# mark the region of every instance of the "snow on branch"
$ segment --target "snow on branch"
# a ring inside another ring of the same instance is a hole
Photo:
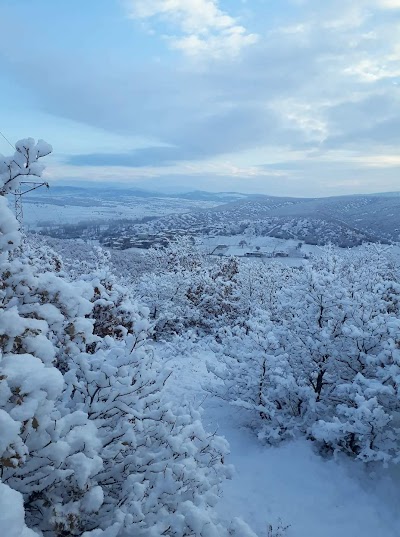
[[[33,138],[21,139],[15,145],[16,150],[13,156],[8,157],[0,156],[0,195],[3,196],[17,187],[19,182],[24,178],[31,176],[37,177],[41,177],[45,166],[39,162],[39,159],[48,155],[52,152],[52,146],[40,139],[36,144]]]

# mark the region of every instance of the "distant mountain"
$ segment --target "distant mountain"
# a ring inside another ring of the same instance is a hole
[[[57,186],[50,186],[50,188],[46,190],[40,190],[34,191],[30,197],[35,198],[39,197],[54,198],[63,198],[67,199],[72,197],[95,198],[119,199],[124,196],[135,197],[164,197],[163,195],[158,193],[135,188],[123,188],[100,184],[102,185],[86,187],[69,185]]]
[[[316,244],[332,242],[341,246],[352,246],[366,241],[379,242],[400,241],[400,195],[391,194],[359,195],[324,198],[292,198],[264,196],[248,197],[208,209],[177,215],[171,215],[153,221],[141,227],[141,231],[150,231],[154,233],[165,231],[184,230],[195,233],[232,234],[248,232],[283,238],[294,238]]]
[[[400,191],[396,191],[398,192],[394,192],[378,193],[370,194],[367,196],[380,197],[400,197]]]
[[[238,200],[252,198],[257,197],[256,195],[239,193],[235,192],[217,192],[217,193],[202,191],[193,191],[188,193],[177,194],[175,197],[182,199],[194,200],[213,201],[224,203],[230,202]]]
[[[174,195],[136,188],[101,184],[88,187],[65,185],[52,187],[48,190],[42,189],[27,195],[24,201],[35,204],[44,203],[48,205],[68,207],[78,207],[77,220],[83,220],[82,215],[91,211],[96,218],[103,214],[102,219],[110,221],[125,219],[125,229],[130,226],[132,235],[141,232],[158,233],[175,231],[199,234],[225,234],[252,233],[283,238],[294,238],[316,244],[324,244],[329,241],[342,246],[351,246],[366,241],[383,242],[400,241],[400,192],[318,198],[298,198],[248,194],[233,192],[219,192],[193,191]],[[151,217],[151,221],[141,222],[142,217]]]
[[[35,200],[39,197],[46,198],[47,203],[53,198],[59,202],[59,198],[64,198],[66,203],[70,198],[88,198],[101,199],[105,198],[115,200],[126,197],[151,198],[185,199],[195,201],[213,201],[221,203],[227,203],[236,200],[254,197],[254,195],[234,192],[220,192],[216,193],[203,191],[192,191],[184,193],[176,193],[176,194],[146,190],[141,188],[131,187],[125,187],[118,185],[101,184],[87,187],[68,185],[52,186],[48,189],[38,190],[33,192],[26,198]]]

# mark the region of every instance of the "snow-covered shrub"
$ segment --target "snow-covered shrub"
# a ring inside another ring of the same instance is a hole
[[[245,321],[261,310],[267,311],[270,318],[274,323],[282,322],[282,288],[289,287],[296,272],[291,268],[275,262],[270,262],[267,266],[258,261],[246,260],[247,262],[239,264],[236,278],[238,302],[238,313],[236,321],[238,324],[243,320]]]
[[[2,281],[0,291],[2,299],[0,338],[4,352],[32,353],[47,363],[55,361],[61,365],[69,354],[84,351],[93,341],[93,321],[86,317],[91,313],[90,290],[84,283],[72,284],[51,271],[51,266],[46,269],[42,265],[37,268],[31,258],[21,252],[19,256],[2,264],[0,270]]]
[[[134,288],[138,298],[150,308],[150,317],[154,322],[154,332],[156,340],[181,334],[187,329],[196,331],[202,334],[211,332],[231,321],[237,314],[238,297],[236,291],[236,276],[238,272],[238,264],[236,259],[219,260],[210,264],[197,251],[191,243],[183,242],[174,243],[168,248],[151,253],[151,258],[155,257],[154,265],[157,269],[141,277]]]
[[[30,299],[32,274],[30,270],[24,271],[23,263],[15,259],[11,261],[10,254],[19,244],[21,239],[16,219],[8,207],[5,195],[18,185],[18,177],[30,175],[40,175],[43,168],[37,161],[41,156],[50,152],[51,148],[42,142],[35,145],[32,139],[17,142],[17,150],[13,157],[0,159],[0,335],[0,401],[1,425],[0,436],[2,440],[0,447],[0,455],[3,466],[13,468],[23,461],[29,451],[21,435],[22,429],[26,431],[39,423],[38,414],[43,410],[45,415],[59,385],[55,380],[60,378],[60,374],[52,368],[51,363],[55,356],[53,345],[47,340],[48,326],[46,321],[38,316],[35,311],[21,311],[21,294]],[[43,383],[40,387],[28,384],[29,369],[35,379],[39,380],[37,373],[40,369],[43,374]],[[22,368],[26,361],[26,371]],[[50,386],[51,382],[55,382],[54,387]],[[45,371],[45,362],[49,369]],[[50,385],[47,381],[51,377]]]
[[[163,534],[178,537],[227,537],[229,530],[217,522],[213,513],[220,482],[231,473],[224,461],[228,446],[224,440],[204,431],[198,413],[190,408],[173,409],[163,398],[163,387],[168,377],[146,342],[150,331],[146,309],[134,306],[129,292],[117,284],[107,269],[107,259],[101,259],[95,272],[72,281],[49,251],[31,247],[16,251],[20,238],[15,219],[6,206],[4,196],[0,196],[0,344],[0,517],[12,537],[33,537],[33,532],[28,527],[47,537],[75,536],[96,537],[158,536]],[[34,162],[43,154],[45,145],[29,141],[17,145],[24,152],[26,163],[17,155],[17,168],[39,175],[41,168]],[[0,176],[2,192],[17,185],[12,162],[6,159]],[[16,504],[7,516],[2,512],[11,500]]]
[[[139,299],[150,308],[150,316],[154,323],[154,332],[156,339],[160,339],[183,334],[187,330],[195,331],[200,334],[210,333],[232,321],[237,314],[238,297],[236,291],[237,261],[234,258],[209,264],[204,261],[202,265],[195,263],[190,267],[183,268],[181,263],[175,264],[168,270],[158,273],[150,273],[142,276],[135,286],[135,291]]]
[[[21,494],[0,482],[0,527],[7,531],[7,537],[37,537],[37,534],[25,526],[24,517],[24,512],[23,499]]]
[[[150,270],[158,274],[172,272],[180,272],[184,271],[193,272],[202,267],[205,263],[205,256],[194,244],[192,240],[187,237],[179,237],[174,241],[169,243],[167,247],[159,248],[151,248],[148,252],[145,262]]]
[[[9,256],[10,245],[16,246],[19,240],[11,240],[2,247],[1,265],[0,308],[0,445],[1,479],[4,484],[23,495],[27,519],[30,526],[35,528],[52,526],[56,532],[57,523],[44,519],[41,509],[44,505],[64,509],[64,497],[69,495],[59,491],[78,490],[76,464],[77,458],[84,459],[87,468],[102,464],[96,454],[96,431],[83,412],[76,412],[63,415],[58,404],[63,391],[64,382],[62,374],[53,364],[75,352],[81,352],[92,337],[92,322],[85,317],[91,310],[90,302],[81,297],[76,289],[52,272],[54,266],[48,265],[42,256],[35,265],[29,246]],[[42,169],[36,160],[50,150],[46,143],[35,145],[31,139],[17,144],[17,153],[2,177],[3,183],[2,191],[16,187],[18,175],[39,175]],[[1,229],[3,237],[10,228],[18,238],[17,226],[14,216],[5,209],[6,223]],[[2,208],[5,204],[5,197],[0,197]]]
[[[19,246],[21,239],[18,223],[8,206],[6,198],[0,194],[0,262],[6,260],[9,252]],[[0,186],[1,184],[1,178],[0,180]]]
[[[147,337],[150,329],[147,319],[148,309],[138,306],[129,289],[119,283],[113,273],[110,258],[110,253],[96,246],[95,250],[96,254],[95,263],[86,267],[87,271],[81,274],[79,280],[87,282],[91,292],[90,300],[92,304],[91,317],[94,321],[93,330],[94,334],[101,339],[108,335],[119,340],[130,334],[134,334],[139,339]]]
[[[40,271],[50,272],[54,272],[61,276],[65,277],[64,263],[61,255],[54,250],[43,238],[34,234],[30,234],[28,239],[24,245],[24,253],[34,267]]]
[[[282,284],[278,283],[279,268],[273,267],[270,285],[268,279],[270,268],[260,265],[259,272],[265,271],[265,275],[239,270],[237,289],[243,306],[234,323],[218,329],[216,351],[221,366],[211,368],[224,383],[219,392],[234,404],[250,410],[260,438],[273,442],[302,433],[319,443],[324,450],[343,451],[364,461],[398,460],[400,400],[399,394],[400,334],[399,302],[400,290],[397,272],[379,249],[367,247],[358,252],[337,253],[331,248],[300,270],[282,268]]]
[[[213,347],[218,359],[217,365],[212,362],[208,363],[208,368],[222,383],[212,390],[219,396],[227,400],[233,405],[252,412],[254,419],[250,421],[256,429],[260,438],[271,443],[295,436],[304,424],[307,407],[304,403],[309,397],[309,387],[299,382],[288,355],[282,345],[282,330],[272,322],[268,313],[258,309],[252,316],[233,328],[220,329],[217,335],[217,342]]]
[[[337,394],[342,397],[344,402],[339,404],[335,408],[335,415],[331,416],[329,420],[320,420],[311,426],[311,432],[313,437],[324,445],[328,446],[335,451],[343,451],[351,455],[356,455],[358,459],[368,462],[373,461],[388,462],[394,455],[397,456],[399,444],[398,437],[399,430],[394,428],[391,424],[393,417],[391,413],[391,409],[382,404],[382,398],[391,394],[391,389],[376,381],[368,380],[359,373],[352,383],[340,385],[337,390]]]
[[[154,327],[154,335],[155,339],[161,339],[184,332],[186,318],[185,315],[186,291],[189,284],[189,275],[181,271],[179,272],[171,272],[158,274],[150,273],[141,277],[134,287],[135,294],[139,300],[149,308],[150,319]]]
[[[188,327],[196,327],[204,330],[207,332],[214,331],[221,326],[232,324],[238,313],[238,300],[237,283],[236,279],[239,271],[237,258],[232,257],[225,260],[220,260],[206,269],[199,271],[192,275],[189,286],[186,292],[187,308],[186,322]]]
[[[101,468],[102,462],[97,453],[99,446],[96,428],[87,420],[87,415],[80,411],[64,413],[60,411],[58,402],[62,394],[64,381],[61,373],[55,367],[47,367],[37,358],[30,355],[7,355],[2,361],[1,368],[3,377],[1,407],[20,426],[18,439],[21,444],[21,448],[14,443],[9,444],[2,456],[3,466],[2,479],[5,484],[23,494],[28,523],[30,527],[57,535],[65,525],[66,518],[73,536],[76,525],[76,513],[71,512],[70,507],[72,501],[78,509],[84,503],[91,490],[90,483],[85,481]]]
[[[350,338],[354,346],[356,338],[355,366],[347,356],[345,361],[346,365],[352,364],[355,375],[349,375],[346,368],[338,378],[334,393],[334,410],[329,417],[325,417],[311,427],[311,436],[335,451],[345,451],[364,461],[389,461],[400,462],[398,454],[400,441],[400,392],[399,388],[400,368],[400,322],[397,305],[400,289],[392,281],[390,285],[392,300],[388,300],[387,286],[379,287],[372,297],[369,308],[361,310],[367,317],[368,322],[362,325],[354,313],[353,318],[359,321],[356,329],[354,325],[344,334]]]
[[[398,368],[395,340],[400,328],[397,304],[400,291],[399,284],[391,280],[391,269],[381,256],[371,256],[366,259],[364,253],[353,255],[336,256],[328,252],[327,256],[300,275],[298,291],[302,300],[297,303],[288,323],[294,362],[298,371],[312,387],[315,396],[309,403],[315,405],[315,411],[308,425],[307,431],[310,436],[335,450],[340,449],[350,453],[365,461],[388,460],[396,456],[399,444],[399,430],[390,416],[400,410],[397,384],[392,374]]]
[[[69,372],[65,375],[68,406],[86,413],[98,431],[102,444],[100,454],[103,464],[102,469],[94,478],[98,491],[92,505],[88,505],[81,514],[81,530],[105,529],[115,524],[121,526],[121,535],[130,534],[137,536],[157,535],[186,536],[219,535],[218,524],[213,519],[210,509],[216,502],[219,483],[230,471],[224,463],[227,447],[225,441],[204,431],[198,413],[190,409],[173,410],[161,397],[162,388],[170,373],[164,371],[150,348],[131,336],[119,343],[107,338],[110,349],[101,349],[92,355],[81,355],[74,358]]]
[[[155,339],[159,340],[182,334],[187,327],[198,324],[200,315],[197,314],[197,309],[188,299],[188,291],[193,282],[198,280],[200,276],[208,271],[208,266],[205,258],[189,239],[183,237],[169,244],[167,248],[150,249],[143,262],[148,266],[148,272],[140,277],[133,287],[137,298],[150,309],[150,318],[153,322]]]
[[[19,244],[21,240],[18,223],[7,205],[6,195],[16,189],[22,179],[26,179],[31,176],[40,177],[44,167],[38,160],[52,152],[52,147],[42,140],[39,140],[36,145],[32,138],[21,140],[16,143],[16,150],[13,156],[7,157],[0,155],[0,261],[6,257],[7,252],[14,250]]]

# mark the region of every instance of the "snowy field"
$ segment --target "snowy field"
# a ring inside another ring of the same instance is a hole
[[[234,478],[225,483],[218,510],[223,519],[229,520],[233,517],[242,517],[260,537],[400,537],[400,472],[397,467],[395,474],[392,469],[375,471],[348,459],[336,460],[323,458],[314,452],[311,443],[303,440],[285,443],[276,448],[263,445],[249,428],[244,427],[241,411],[205,392],[200,386],[208,387],[215,380],[207,373],[206,361],[215,359],[209,351],[192,351],[169,360],[168,365],[173,371],[170,386],[171,393],[178,402],[186,400],[204,408],[203,421],[209,431],[225,436],[230,445],[231,453],[228,462],[235,466]],[[269,524],[273,529],[273,533],[268,533]],[[285,532],[278,530],[288,526]]]
[[[171,214],[181,214],[192,210],[210,208],[219,204],[211,201],[195,201],[170,198],[130,198],[123,203],[111,200],[107,203],[102,200],[92,205],[76,205],[66,202],[65,204],[45,203],[27,200],[24,204],[24,222],[32,228],[37,228],[39,223],[49,223],[58,225],[92,221],[99,222],[104,222],[123,219],[138,219],[152,216],[159,217]]]
[[[316,245],[302,244],[301,249],[295,250],[300,241],[294,239],[288,240],[271,237],[240,235],[234,235],[232,236],[215,236],[209,237],[205,236],[197,241],[198,246],[208,254],[228,256],[239,256],[246,260],[245,254],[248,252],[259,252],[265,256],[261,258],[251,257],[248,259],[257,260],[263,263],[278,262],[290,266],[302,266],[306,261],[303,256],[319,256],[325,247]],[[389,251],[393,257],[394,261],[400,266],[400,245],[383,246],[385,251]],[[289,256],[285,257],[271,257],[278,252],[284,252]],[[340,252],[341,248],[335,246]]]
[[[199,240],[199,246],[208,253],[218,253],[217,246],[228,246],[222,252],[226,255],[233,255],[244,256],[246,252],[254,252],[258,251],[263,254],[268,255],[272,255],[277,252],[287,252],[290,257],[302,257],[303,254],[314,254],[321,251],[321,247],[307,244],[302,245],[301,250],[297,251],[296,248],[300,241],[295,239],[289,240],[263,236],[234,235],[230,236],[226,235],[217,236],[203,237]]]

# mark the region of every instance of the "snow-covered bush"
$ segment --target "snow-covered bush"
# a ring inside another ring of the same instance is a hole
[[[63,392],[64,380],[61,372],[53,365],[71,354],[81,352],[92,338],[92,322],[86,318],[91,309],[90,302],[80,296],[79,291],[52,272],[54,266],[48,265],[45,258],[41,257],[35,265],[29,246],[11,255],[7,252],[18,244],[18,240],[12,240],[2,247],[1,265],[0,310],[0,439],[1,480],[4,484],[22,494],[29,526],[37,528],[42,525],[48,528],[52,523],[44,518],[40,507],[46,505],[63,507],[63,499],[58,490],[77,490],[76,458],[85,458],[88,468],[99,463],[95,448],[96,432],[84,413],[78,412],[63,415],[59,408],[59,400]],[[36,161],[51,149],[42,142],[37,145],[31,140],[17,143],[17,153],[3,175],[3,192],[16,187],[18,176],[34,175],[38,176],[43,168]],[[15,218],[9,211],[5,210],[6,221],[0,232],[11,230],[19,238]],[[5,206],[5,197],[0,197],[1,205]],[[16,175],[10,180],[10,174]]]
[[[161,248],[151,248],[149,251],[145,261],[150,271],[157,273],[180,272],[184,271],[193,272],[202,267],[205,263],[205,256],[194,244],[188,237],[179,237],[174,241],[169,243],[167,247]]]
[[[248,268],[238,279],[238,292],[245,306],[235,323],[218,329],[216,350],[221,366],[211,368],[224,383],[219,392],[234,404],[252,410],[259,437],[271,443],[301,433],[310,437],[325,450],[344,451],[366,462],[398,460],[400,400],[399,394],[400,334],[399,302],[400,287],[395,270],[379,249],[367,247],[359,252],[335,253],[332,247],[301,270],[292,269],[290,274],[282,268],[282,284],[278,284],[277,267],[272,270],[271,283],[267,282],[270,268],[264,266],[265,276],[250,274]]]
[[[94,321],[93,332],[100,339],[106,336],[111,336],[116,339],[122,339],[131,333],[140,339],[146,338],[150,329],[147,321],[143,322],[148,315],[148,308],[139,307],[134,299],[131,291],[125,286],[121,285],[113,274],[110,253],[97,246],[94,250],[96,254],[95,262],[86,267],[86,271],[80,275],[79,281],[87,283],[90,290],[90,300],[92,304],[91,317]],[[144,326],[142,335],[142,325]],[[95,343],[92,348],[96,347]]]
[[[62,262],[45,248],[25,246],[23,250],[16,250],[20,237],[15,219],[0,195],[0,343],[0,520],[5,523],[11,537],[32,537],[34,530],[47,537],[74,536],[113,537],[169,535],[173,537],[227,537],[230,531],[218,522],[213,512],[220,483],[230,472],[224,461],[227,450],[227,443],[218,436],[204,432],[198,412],[188,408],[173,409],[164,399],[163,388],[168,376],[146,341],[151,331],[147,310],[135,305],[129,292],[117,283],[108,269],[108,256],[99,250],[99,263],[91,274],[81,275],[75,282],[62,269]],[[17,171],[9,159],[5,159],[0,184],[3,193],[17,186],[17,177],[11,175],[21,169],[39,175],[41,168],[36,162],[48,147],[43,142],[37,146],[30,140],[17,145]],[[2,512],[12,500],[15,504],[9,514]]]
[[[358,459],[368,462],[373,461],[380,461],[385,462],[390,461],[393,456],[397,456],[399,445],[398,435],[399,431],[392,427],[391,423],[393,419],[391,408],[382,403],[382,399],[391,394],[391,389],[375,380],[367,379],[359,373],[351,383],[339,385],[336,392],[345,401],[335,406],[335,414],[328,419],[318,421],[311,426],[311,435],[318,441],[336,451],[343,451],[352,455],[357,455]]]
[[[6,198],[0,194],[0,262],[7,259],[8,253],[20,245],[21,238],[18,223],[8,206]],[[1,186],[1,179],[0,184]]]
[[[187,307],[187,325],[205,330],[207,332],[214,331],[221,326],[232,324],[237,316],[238,312],[237,276],[239,271],[237,258],[232,257],[225,260],[220,260],[205,270],[200,271],[193,275],[186,293]]]
[[[180,335],[187,330],[195,331],[200,335],[212,332],[232,321],[237,316],[239,299],[236,288],[236,279],[238,272],[238,261],[234,258],[211,262],[202,256],[191,243],[181,241],[165,249],[151,253],[151,258],[156,257],[154,264],[155,270],[141,277],[134,287],[137,297],[150,308],[150,316],[154,323],[154,334],[156,339]]]
[[[163,339],[183,332],[185,328],[186,291],[189,285],[189,281],[190,276],[183,271],[156,274],[152,272],[141,277],[134,287],[135,294],[139,300],[149,308],[149,312],[150,318],[154,327],[154,335],[155,339]]]
[[[400,410],[397,384],[392,377],[396,367],[396,345],[393,339],[400,328],[397,304],[400,289],[399,284],[391,280],[391,270],[381,257],[371,255],[367,258],[364,253],[338,256],[330,252],[298,276],[298,284],[289,295],[290,303],[295,305],[288,317],[289,344],[291,349],[292,359],[298,373],[313,388],[313,396],[306,405],[314,410],[309,419],[307,433],[333,450],[342,449],[365,461],[388,460],[396,456],[399,443],[398,431],[390,416]],[[333,430],[337,431],[337,439],[334,438]],[[392,351],[387,355],[388,345]],[[300,298],[296,303],[295,294]],[[387,364],[384,357],[390,359]]]
[[[94,478],[98,492],[92,506],[88,505],[81,515],[82,529],[106,528],[117,523],[129,534],[140,536],[168,534],[172,536],[207,535],[205,527],[218,529],[218,524],[213,520],[209,510],[215,503],[219,483],[230,472],[223,462],[228,448],[222,439],[205,433],[197,412],[185,408],[175,411],[161,398],[162,388],[168,377],[150,348],[132,336],[119,343],[107,337],[110,349],[101,349],[92,355],[81,355],[74,358],[69,372],[65,375],[67,403],[71,410],[84,411],[97,430],[102,443],[100,454],[103,465],[101,470]]]
[[[219,360],[217,364],[209,361],[208,368],[223,383],[212,389],[218,396],[228,400],[233,405],[252,412],[254,419],[250,421],[258,431],[258,436],[272,444],[285,438],[292,438],[304,425],[306,406],[302,402],[308,398],[309,387],[299,381],[289,357],[282,344],[283,331],[271,321],[269,314],[262,310],[257,310],[252,316],[233,328],[221,328],[217,335],[217,342],[213,347]]]
[[[21,494],[0,482],[0,527],[7,531],[7,537],[37,537],[37,534],[25,526],[24,517],[24,512],[23,499]]]
[[[18,141],[15,146],[16,150],[13,156],[7,157],[0,156],[0,196],[3,196],[9,192],[15,190],[21,180],[31,177],[41,177],[42,173],[44,169],[44,165],[39,160],[52,152],[52,147],[41,139],[36,144],[33,138],[29,138]]]

